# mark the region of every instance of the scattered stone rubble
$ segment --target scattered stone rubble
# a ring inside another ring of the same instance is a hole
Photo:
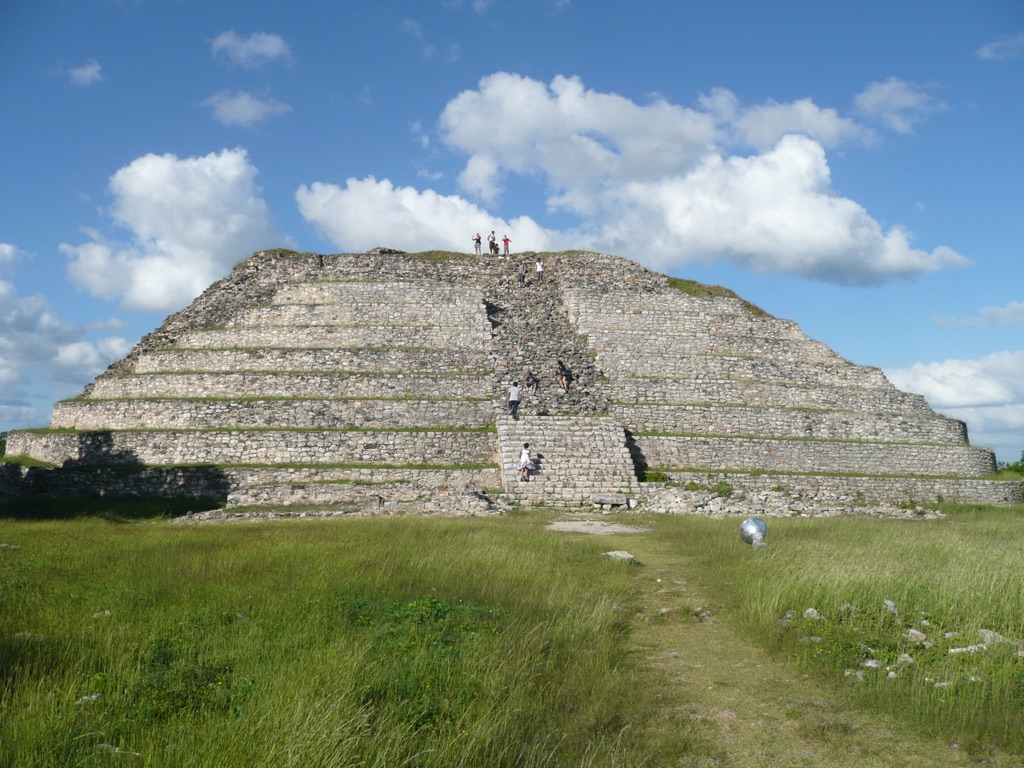
[[[943,517],[941,512],[916,505],[905,508],[893,505],[862,503],[849,495],[821,489],[814,495],[792,494],[780,491],[750,491],[739,489],[723,495],[710,490],[691,490],[668,487],[649,491],[645,511],[669,514],[685,514],[712,517],[791,517],[818,518],[856,515],[906,519],[934,519]]]
[[[912,627],[901,633],[901,639],[923,650],[937,646],[947,656],[970,655],[987,652],[998,645],[1013,651],[1016,657],[1024,659],[1024,640],[1018,641],[1009,639],[991,629],[983,628],[976,632],[982,642],[966,646],[951,646],[946,643],[962,635],[957,631],[946,631],[941,639],[929,637],[924,630],[931,626],[927,612],[921,612],[916,622],[920,629]],[[869,675],[881,676],[890,679],[898,677],[909,669],[918,667],[918,663],[910,653],[901,652],[895,662],[887,664],[877,658],[875,648],[860,644],[861,657],[856,662],[857,669],[849,668],[844,670],[844,677],[866,682]],[[945,688],[956,682],[981,683],[981,678],[968,674],[955,681],[923,677],[924,683],[939,688]],[[804,628],[810,629],[806,622],[826,624],[830,619],[812,606],[803,610]],[[892,616],[896,627],[903,626],[904,621],[894,601],[886,599],[880,608]],[[806,634],[795,639],[799,645],[818,645],[824,642],[824,637],[814,634]],[[796,611],[789,608],[777,622],[780,629],[792,625],[796,618]],[[856,607],[848,605],[839,610],[842,615],[857,613]]]

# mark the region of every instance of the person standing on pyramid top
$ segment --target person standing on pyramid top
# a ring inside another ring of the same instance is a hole
[[[503,252],[505,256],[509,255],[509,247],[511,240],[506,233],[503,237],[502,241],[504,248]]]
[[[481,255],[481,247],[482,239],[479,232],[473,236],[472,240],[474,244],[475,250],[475,255]]]
[[[494,255],[498,255],[498,249],[496,236],[494,231],[492,230],[489,235],[487,239],[489,244],[489,252]]]

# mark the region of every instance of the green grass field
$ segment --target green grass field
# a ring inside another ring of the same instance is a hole
[[[1024,593],[1020,536],[1024,509],[949,508],[946,520],[902,522],[863,518],[769,521],[768,547],[757,551],[738,540],[738,520],[618,515],[616,522],[647,527],[644,533],[598,536],[547,531],[555,512],[514,513],[500,518],[390,518],[185,525],[168,520],[166,506],[93,502],[64,509],[7,504],[0,512],[0,766],[255,766],[1020,765],[1024,750]],[[642,564],[631,566],[600,555],[628,549]],[[1002,636],[973,652],[948,651],[982,643],[981,629]],[[907,639],[912,628],[928,639]]]

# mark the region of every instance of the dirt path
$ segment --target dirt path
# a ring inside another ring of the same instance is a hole
[[[641,584],[640,629],[634,633],[634,648],[641,661],[657,672],[660,717],[648,725],[654,732],[654,742],[666,744],[665,753],[650,757],[652,766],[841,766],[846,767],[1021,766],[1020,760],[994,754],[979,760],[955,744],[919,734],[881,715],[862,711],[838,688],[830,688],[800,673],[794,665],[770,657],[767,652],[740,634],[730,619],[730,608],[710,595],[695,564],[642,529],[624,533],[618,525],[613,534],[605,523],[591,531],[607,533],[608,550],[626,550],[641,562],[637,577]],[[564,535],[581,535],[585,529],[578,526]]]

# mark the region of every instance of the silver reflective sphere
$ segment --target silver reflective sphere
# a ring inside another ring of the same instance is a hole
[[[767,525],[761,518],[753,517],[745,520],[740,527],[740,537],[744,542],[756,547],[761,547],[765,546],[765,539],[767,531]]]

